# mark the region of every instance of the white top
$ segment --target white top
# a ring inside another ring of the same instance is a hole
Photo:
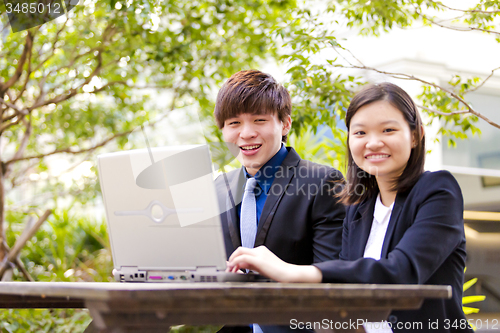
[[[376,200],[374,211],[374,217],[370,232],[367,243],[365,249],[363,257],[368,258],[372,258],[376,260],[380,260],[381,256],[382,249],[385,236],[389,223],[390,218],[394,204],[394,201],[390,207],[385,207],[381,201],[380,192]]]

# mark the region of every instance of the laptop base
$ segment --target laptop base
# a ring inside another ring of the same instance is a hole
[[[142,282],[165,283],[179,283],[208,282],[270,282],[273,281],[258,274],[252,273],[242,274],[219,271],[214,268],[207,267],[199,268],[195,270],[176,271],[156,270],[147,271],[145,270],[140,270],[134,267],[121,267],[121,269],[116,269],[113,271],[116,282]]]

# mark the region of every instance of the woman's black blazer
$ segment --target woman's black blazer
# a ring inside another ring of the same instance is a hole
[[[420,310],[406,311],[394,311],[388,319],[392,324],[394,332],[408,332],[413,330],[397,329],[408,323],[422,323],[423,329],[418,332],[472,332],[469,328],[456,329],[457,325],[453,327],[453,323],[465,323],[465,316],[462,309],[462,292],[466,254],[463,218],[463,200],[461,190],[455,178],[448,171],[424,172],[412,189],[405,193],[398,193],[395,202],[383,245],[381,259],[362,258],[371,228],[376,196],[356,205],[348,207],[343,226],[342,248],[339,260],[313,264],[322,271],[324,282],[399,284],[418,284],[451,285],[453,294],[452,299],[425,300]],[[438,321],[439,329],[429,329],[429,323]]]

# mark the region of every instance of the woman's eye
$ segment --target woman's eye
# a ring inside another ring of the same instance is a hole
[[[235,121],[232,121],[231,123],[230,121],[228,125],[235,125],[239,123],[240,122]]]
[[[256,122],[261,122],[266,121],[266,119],[257,119]]]
[[[391,132],[395,131],[395,129],[389,128],[387,129],[385,129],[384,132]]]
[[[366,133],[363,131],[358,131],[353,134],[355,135],[363,135]]]

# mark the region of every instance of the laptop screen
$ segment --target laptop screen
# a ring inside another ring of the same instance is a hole
[[[220,212],[213,183],[212,165],[208,145],[186,145],[134,150],[99,155],[98,160],[100,183],[104,201],[115,268],[128,267],[136,267],[143,270],[189,270],[204,266],[210,266],[224,270],[226,258],[219,215]]]

